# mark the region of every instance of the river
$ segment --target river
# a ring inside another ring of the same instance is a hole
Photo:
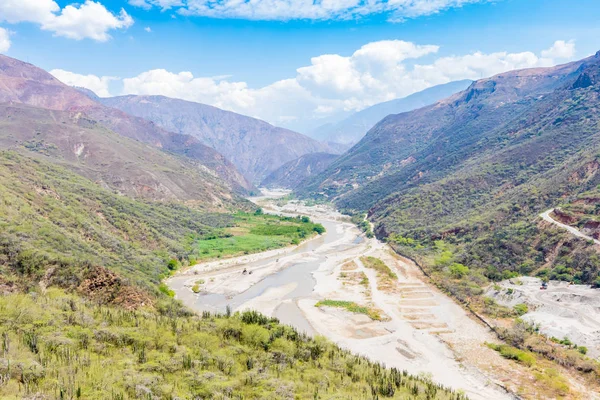
[[[166,282],[184,304],[197,311],[225,312],[227,305],[234,311],[253,309],[277,318],[281,321],[311,335],[323,335],[341,346],[388,365],[407,370],[414,374],[424,374],[445,385],[463,390],[473,399],[503,399],[512,397],[495,384],[493,375],[504,369],[509,377],[512,372],[511,367],[493,351],[484,346],[483,342],[495,339],[486,329],[470,319],[463,309],[446,296],[427,285],[417,269],[394,256],[388,246],[374,239],[365,239],[360,231],[342,215],[329,207],[320,205],[310,207],[293,202],[280,207],[262,197],[253,199],[267,211],[287,215],[307,215],[325,226],[327,232],[296,247],[276,250],[224,260],[205,262],[171,278]],[[383,321],[374,321],[367,317],[328,307],[318,308],[314,305],[321,299],[349,300],[380,310],[385,317]],[[381,290],[376,272],[365,267],[359,258],[364,255],[376,256],[398,272],[398,280],[391,289]],[[486,358],[484,363],[479,363],[480,354],[473,356],[473,363],[469,365],[470,350],[476,344]],[[191,286],[202,278],[203,293],[192,293]],[[359,284],[348,277],[358,276],[368,277],[369,285]]]

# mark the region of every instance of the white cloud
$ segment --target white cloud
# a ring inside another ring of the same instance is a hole
[[[122,8],[118,14],[114,14],[106,9],[101,3],[90,0],[86,0],[84,4],[75,4],[67,5],[62,9],[54,0],[1,0],[0,5],[0,22],[5,21],[9,23],[30,22],[39,24],[43,30],[51,31],[56,35],[78,40],[88,38],[98,41],[105,41],[110,38],[109,31],[116,29],[125,29],[133,25],[133,20]]]
[[[390,21],[401,21],[408,18],[434,14],[447,9],[459,7],[471,3],[482,3],[490,0],[323,0],[319,1],[309,0],[187,0],[185,5],[179,9],[180,14],[195,15],[219,18],[236,18],[256,20],[289,20],[298,19],[321,20],[358,18],[366,15],[388,13]]]
[[[6,29],[0,27],[0,53],[4,53],[4,52],[8,51],[11,45],[10,38],[11,32]]]
[[[149,33],[153,32],[151,31],[153,30],[149,27],[145,27],[144,30]]]
[[[236,82],[228,76],[206,77],[196,77],[190,72],[175,73],[162,69],[151,70],[123,80],[122,94],[161,95],[204,103],[248,115],[257,116],[274,124],[297,129],[310,125],[314,126],[328,118],[359,110],[380,102],[406,96],[435,85],[461,79],[478,79],[514,69],[547,66],[557,63],[559,56],[574,55],[574,46],[569,54],[563,51],[551,53],[557,58],[548,58],[550,49],[537,54],[529,51],[516,53],[501,52],[489,53],[476,52],[464,55],[439,57],[431,62],[419,64],[415,60],[436,54],[440,48],[435,45],[420,45],[397,40],[367,43],[350,55],[329,54],[311,58],[310,65],[298,68],[295,76],[260,88],[251,88],[244,82]],[[565,47],[555,43],[551,49]]]
[[[168,10],[174,7],[180,7],[184,5],[183,0],[129,0],[129,4],[133,6],[139,7],[147,10],[155,6],[162,9],[163,11]]]
[[[575,54],[575,43],[572,39],[571,41],[557,40],[552,47],[546,50],[542,51],[541,56],[547,58],[568,59],[573,57]]]
[[[230,18],[256,20],[296,20],[300,19],[315,20],[350,19],[358,18],[368,15],[386,13],[391,22],[400,22],[408,18],[415,18],[421,16],[435,14],[448,9],[461,7],[467,4],[488,2],[492,0],[129,0],[129,4],[146,9],[157,7],[165,11],[175,7],[180,14],[202,16],[217,18]]]
[[[109,86],[110,82],[119,79],[115,77],[106,76],[100,77],[93,75],[82,75],[59,69],[50,70],[50,73],[59,80],[67,85],[81,87],[91,90],[100,97],[110,97]]]

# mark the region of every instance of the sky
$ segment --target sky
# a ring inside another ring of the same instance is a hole
[[[45,69],[67,84],[86,87],[103,97],[130,94],[157,94],[199,102],[263,119],[271,123],[306,133],[326,122],[332,122],[377,103],[402,97],[435,85],[461,79],[479,79],[512,69],[554,65],[585,57],[600,50],[600,0],[205,0],[0,0],[0,53],[26,61]]]

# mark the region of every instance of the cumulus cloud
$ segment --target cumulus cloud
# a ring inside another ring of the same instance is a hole
[[[95,75],[82,75],[59,69],[50,70],[50,73],[59,80],[67,85],[81,87],[91,90],[100,97],[110,97],[109,86],[110,82],[118,79],[119,78],[107,76],[99,77]]]
[[[145,27],[144,30],[149,33],[153,32],[151,31],[153,30],[149,27]]]
[[[236,82],[227,76],[217,77],[198,77],[187,71],[177,73],[161,69],[143,72],[137,76],[123,79],[122,94],[161,95],[204,103],[264,119],[272,123],[296,129],[310,125],[314,126],[328,118],[360,110],[377,103],[406,96],[435,85],[462,79],[477,79],[516,69],[555,65],[558,61],[574,57],[574,42],[556,41],[552,47],[537,54],[529,51],[515,53],[501,52],[489,53],[475,52],[463,55],[438,57],[429,63],[417,63],[424,56],[433,57],[439,50],[438,45],[422,45],[396,40],[367,43],[350,55],[329,54],[311,58],[309,65],[298,68],[295,76],[258,88],[251,88],[244,82]],[[570,49],[571,43],[573,47],[568,52],[564,50],[566,43]]]
[[[8,51],[11,45],[10,38],[10,33],[11,32],[6,29],[2,28],[0,28],[0,53],[4,53],[4,52]]]
[[[29,22],[39,24],[43,30],[51,31],[56,35],[78,40],[88,38],[98,41],[105,41],[110,38],[109,31],[117,29],[125,29],[133,25],[133,19],[122,8],[118,14],[114,14],[108,10],[101,3],[90,0],[86,0],[83,4],[75,4],[68,5],[61,9],[59,5],[53,0],[1,0],[0,5],[0,21],[5,21],[9,23]]]
[[[235,18],[257,20],[289,20],[298,19],[321,20],[358,18],[366,15],[387,13],[391,21],[401,21],[408,18],[434,14],[447,9],[459,7],[471,3],[482,3],[490,0],[323,0],[319,1],[309,0],[187,0],[179,12],[183,14],[205,16],[219,18]]]
[[[548,58],[567,59],[572,58],[575,54],[575,43],[572,39],[571,41],[557,40],[552,47],[546,50],[541,53],[542,57]]]

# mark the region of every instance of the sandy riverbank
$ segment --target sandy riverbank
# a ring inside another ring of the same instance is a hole
[[[406,370],[413,374],[423,374],[445,385],[463,390],[473,399],[502,399],[511,397],[496,384],[499,374],[491,374],[495,370],[511,370],[508,362],[482,344],[486,341],[494,341],[492,335],[467,316],[465,312],[448,298],[422,282],[416,271],[416,267],[405,264],[392,255],[387,245],[361,237],[360,231],[345,216],[325,205],[308,206],[292,201],[280,207],[266,200],[269,194],[259,199],[259,203],[268,211],[290,215],[304,214],[325,225],[328,233],[301,246],[197,265],[182,275],[171,278],[169,284],[187,305],[199,310],[214,304],[230,304],[234,310],[254,309],[280,319],[312,334],[321,334],[356,353],[364,354],[374,360]],[[399,273],[397,287],[393,293],[385,293],[379,289],[375,272],[364,267],[358,258],[364,255],[378,256]],[[387,321],[373,321],[366,316],[326,307],[318,308],[314,306],[317,301],[325,298],[351,301],[372,306],[383,311]],[[343,265],[354,260],[356,268],[352,273],[364,273],[370,282],[367,288],[342,280]],[[457,354],[454,346],[461,348],[466,340],[485,363],[464,362],[463,354]],[[190,287],[199,279],[204,280],[203,289],[208,295],[192,294]],[[244,269],[253,273],[242,274]]]

